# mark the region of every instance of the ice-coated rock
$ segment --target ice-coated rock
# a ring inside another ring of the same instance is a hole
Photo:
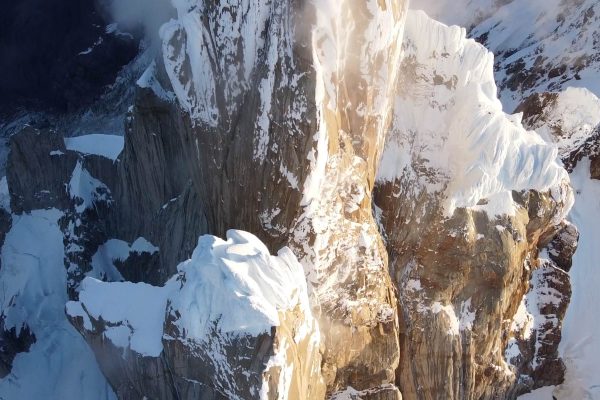
[[[302,267],[288,248],[281,249],[276,256],[271,256],[265,245],[252,235],[241,231],[228,231],[226,241],[208,235],[201,237],[191,259],[179,265],[179,272],[161,288],[141,283],[120,282],[106,283],[90,278],[83,281],[78,302],[69,302],[66,307],[67,315],[94,349],[100,365],[119,398],[154,398],[169,399],[190,398],[231,399],[315,399],[324,397],[325,387],[320,370],[321,357],[319,326],[310,309],[307,287]]]
[[[434,399],[513,398],[542,384],[561,383],[563,369],[555,351],[561,338],[554,334],[564,313],[556,313],[556,325],[536,328],[548,341],[543,357],[556,366],[551,374],[542,373],[542,366],[524,368],[533,362],[533,353],[522,356],[522,365],[511,365],[505,356],[510,326],[522,297],[528,292],[531,273],[538,268],[537,252],[555,235],[558,225],[572,206],[573,197],[567,173],[556,160],[557,150],[533,132],[527,132],[516,117],[504,114],[496,95],[491,54],[476,42],[466,39],[464,29],[446,26],[428,18],[424,13],[410,10],[407,19],[403,47],[405,51],[395,104],[393,122],[384,149],[375,189],[375,205],[390,256],[390,271],[398,289],[401,355],[397,382],[405,398]],[[567,275],[563,274],[565,285],[560,295],[564,306],[568,303],[570,292]]]

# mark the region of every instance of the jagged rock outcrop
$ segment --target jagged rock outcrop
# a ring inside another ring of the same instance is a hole
[[[179,266],[179,273],[160,288],[141,283],[105,283],[89,279],[83,282],[80,301],[67,303],[67,314],[95,351],[101,367],[119,398],[135,399],[144,397],[166,399],[194,398],[211,399],[315,399],[324,397],[325,387],[320,370],[321,357],[319,329],[310,309],[303,269],[289,249],[284,248],[275,256],[270,256],[267,249],[256,237],[240,231],[228,231],[228,242],[209,236],[202,236],[192,258]]]
[[[598,148],[600,141],[600,99],[586,88],[568,88],[561,92],[546,92],[534,94],[528,97],[514,111],[523,113],[523,124],[529,129],[535,130],[552,142],[557,144],[559,154],[567,171],[572,172],[578,162],[585,157],[589,157],[592,161],[591,174],[598,161],[596,161],[600,152]]]
[[[554,238],[550,241],[546,247],[548,256],[561,271],[569,272],[572,266],[572,259],[577,248],[579,237],[579,232],[576,226],[566,220],[562,221]]]
[[[184,190],[197,199],[195,212],[207,232],[222,236],[230,226],[256,233],[272,250],[286,244],[294,249],[306,267],[315,290],[314,306],[319,308],[325,348],[324,373],[330,391],[351,385],[361,390],[393,382],[398,353],[394,292],[387,271],[387,256],[371,214],[370,197],[377,163],[389,121],[392,98],[389,83],[396,80],[402,24],[406,6],[403,2],[369,2],[359,6],[347,2],[298,5],[286,2],[242,4],[229,8],[221,4],[199,6],[192,2],[179,7],[179,18],[162,27],[163,55],[139,81],[141,88],[132,111],[121,164],[116,223],[132,232],[122,232],[130,241],[137,235],[152,238],[153,243],[167,242],[152,237],[153,216]],[[173,269],[181,253],[173,253],[173,258],[163,256],[163,269]],[[363,43],[361,52],[350,52],[342,43]],[[226,36],[219,30],[235,19],[234,30]],[[373,46],[370,32],[378,32],[379,46]],[[203,21],[216,21],[198,36]],[[202,228],[186,223],[186,230],[198,233]],[[190,176],[192,188],[182,187]],[[345,26],[344,20],[354,20],[354,26]]]
[[[398,382],[405,398],[432,399],[513,398],[542,384],[561,383],[563,370],[559,368],[548,376],[535,362],[532,354],[522,355],[518,364],[505,357],[505,350],[512,338],[510,327],[522,297],[528,293],[531,274],[538,266],[537,253],[555,234],[558,225],[573,203],[566,172],[554,162],[557,153],[534,134],[526,132],[513,117],[503,114],[495,93],[491,55],[483,48],[464,38],[466,32],[457,27],[450,28],[429,19],[424,14],[411,11],[408,16],[404,42],[405,56],[401,70],[394,120],[383,156],[375,193],[375,204],[390,256],[390,271],[398,289],[400,324],[401,363],[398,372]],[[560,366],[556,351],[560,338],[554,335],[557,325],[538,327],[539,334],[548,340],[547,359]],[[561,295],[562,307],[566,306],[570,292],[567,275],[563,273],[566,284]],[[562,308],[556,314],[558,322],[565,314]]]
[[[17,213],[27,212],[36,209],[43,209],[53,207],[64,209],[69,207],[71,202],[68,192],[65,188],[69,181],[75,165],[77,157],[74,153],[67,154],[62,135],[52,131],[42,131],[26,126],[20,133],[11,137],[10,146],[10,154],[7,165],[7,180],[11,195],[11,209]]]

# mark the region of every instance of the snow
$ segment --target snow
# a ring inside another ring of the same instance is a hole
[[[467,26],[476,25],[471,34],[474,38],[487,33],[487,47],[498,54],[496,79],[502,84],[509,76],[507,69],[511,63],[523,58],[524,65],[517,70],[528,72],[539,58],[544,59],[545,67],[531,87],[512,89],[506,86],[501,93],[501,100],[507,109],[512,110],[526,95],[548,91],[558,93],[557,103],[544,113],[544,120],[536,121],[533,125],[544,138],[557,144],[560,155],[565,155],[580,146],[600,121],[599,102],[596,96],[600,96],[600,66],[597,61],[598,48],[597,33],[599,28],[600,4],[595,0],[584,0],[573,2],[557,0],[512,0],[502,7],[489,0],[421,0],[412,2],[413,7],[423,8],[443,21]],[[596,240],[600,233],[597,227],[600,216],[600,183],[589,178],[589,160],[582,160],[570,176],[575,192],[575,202],[569,218],[580,229],[580,240],[570,273],[573,289],[573,293],[563,326],[560,352],[567,367],[565,383],[558,387],[542,388],[520,398],[523,399],[548,399],[554,396],[558,399],[600,399],[600,377],[596,363],[600,356],[600,342],[597,338],[600,324],[592,312],[600,301],[597,288],[600,284],[600,275],[596,270],[597,261]],[[528,333],[534,323],[535,315],[527,311],[527,306],[522,303],[515,321]],[[566,73],[554,78],[547,76],[551,66],[567,66]],[[577,75],[573,69],[578,58],[589,57]],[[518,350],[514,346],[507,349],[507,358],[517,355]],[[559,138],[553,132],[554,127],[561,127],[563,136]]]
[[[600,236],[600,181],[590,179],[589,174],[590,161],[584,158],[577,166],[571,175],[571,181],[576,193],[576,201],[570,216],[571,222],[577,226],[580,232],[579,245],[573,259],[573,266],[570,272],[572,287],[572,298],[563,323],[563,336],[559,350],[567,366],[566,382],[557,390],[558,400],[578,398],[600,399],[600,376],[597,363],[600,358],[600,341],[597,336],[600,331],[600,320],[594,313],[600,301],[600,274],[598,270],[598,246],[597,241]]]
[[[83,168],[80,160],[78,160],[74,169],[70,180],[68,186],[70,197],[79,201],[75,208],[78,213],[81,213],[89,208],[93,208],[96,202],[109,200],[108,195],[110,194],[110,190],[102,182],[91,176],[89,172],[84,168]]]
[[[488,19],[475,28],[473,35],[477,36],[482,33],[493,29],[493,34],[489,35],[488,47],[495,52],[519,50],[501,61],[503,69],[510,63],[521,58],[525,61],[525,69],[532,68],[539,55],[546,58],[555,66],[566,65],[573,66],[578,58],[583,55],[592,56],[599,50],[595,33],[600,25],[597,15],[600,10],[600,6],[596,0],[585,0],[578,2],[565,2],[561,0],[516,0],[501,8]],[[564,77],[558,76],[554,78],[540,79],[533,90],[537,92],[547,90],[555,91],[568,86],[586,87],[600,96],[600,81],[598,77],[599,65],[592,61],[580,71],[578,80],[574,71],[568,71]],[[522,96],[507,89],[502,95],[503,102],[509,106],[518,104]],[[566,20],[561,22],[561,14]],[[590,9],[592,16],[587,18]],[[499,81],[504,78],[499,74]],[[524,90],[527,95],[531,90]]]
[[[27,325],[37,338],[28,352],[20,353],[15,357],[11,373],[0,381],[0,397],[7,399],[46,399],[53,400],[74,399],[91,400],[116,398],[98,367],[94,356],[88,346],[65,318],[64,305],[67,300],[63,237],[57,222],[63,215],[59,210],[46,210],[34,210],[29,214],[13,215],[13,223],[2,248],[2,267],[0,271],[0,295],[7,329]]]
[[[91,46],[84,50],[78,53],[78,55],[85,55],[89,54],[98,46],[103,43],[104,40],[102,36],[99,36],[97,40]]]
[[[179,105],[189,114],[193,122],[215,127],[221,119],[225,120],[236,111],[237,103],[236,99],[246,91],[260,51],[264,49],[265,41],[262,35],[268,27],[267,21],[270,15],[276,14],[269,3],[258,0],[233,1],[229,0],[220,2],[213,13],[203,2],[196,3],[185,0],[173,0],[172,4],[177,10],[177,19],[172,19],[161,27],[159,34],[162,41],[162,52],[165,68]],[[226,110],[219,110],[217,103],[217,82],[223,83],[224,90],[222,94],[226,103]],[[277,51],[278,36],[271,36],[271,51]],[[202,21],[207,16],[211,21],[210,26],[206,26]],[[264,90],[270,93],[268,77],[264,85]],[[264,116],[268,115],[268,107],[263,103]],[[261,96],[261,102],[270,100]]]
[[[124,145],[124,140],[123,136],[104,134],[91,134],[87,135],[64,138],[65,145],[68,150],[76,151],[85,154],[89,154],[102,156],[115,161],[123,149]]]
[[[10,195],[6,176],[3,176],[0,180],[0,208],[4,209],[5,211],[10,212]]]
[[[456,315],[453,305],[443,305],[439,302],[434,302],[431,307],[431,311],[436,314],[443,313],[446,317],[448,325],[448,332],[447,330],[448,335],[458,335],[461,328],[461,324],[459,320]]]
[[[499,0],[410,0],[410,6],[412,9],[425,11],[432,18],[450,25],[459,25],[467,28],[493,14],[496,8],[495,4]]]
[[[139,87],[151,89],[158,97],[164,100],[171,102],[175,100],[175,94],[172,92],[164,88],[159,81],[156,76],[156,63],[154,60],[141,76],[136,83]]]
[[[145,253],[143,252],[152,253],[150,254],[155,253],[159,251],[159,248],[155,246],[143,237],[138,237],[133,243],[131,247],[131,251],[138,253]]]
[[[185,335],[184,339],[201,343],[207,338],[216,323],[221,333],[256,335],[270,331],[272,326],[280,326],[279,313],[299,306],[307,315],[311,315],[308,300],[308,291],[303,270],[293,254],[288,248],[281,249],[276,256],[271,256],[266,246],[254,236],[243,231],[229,230],[226,241],[209,235],[201,236],[191,258],[178,266],[178,273],[162,287],[155,287],[144,283],[116,282],[104,282],[88,277],[83,281],[78,302],[69,302],[67,308],[69,315],[83,317],[85,326],[92,326],[88,318],[101,319],[109,322],[105,337],[119,347],[130,348],[140,354],[158,356],[162,350],[163,329],[166,313],[172,315],[179,330]],[[127,245],[113,241],[108,244],[114,254],[127,252]],[[141,245],[145,249],[149,248],[147,244]]]
[[[123,261],[127,260],[132,253],[148,253],[153,254],[159,251],[159,248],[153,245],[145,239],[140,237],[131,245],[124,241],[116,239],[111,239],[99,246],[91,261],[92,269],[88,274],[88,276],[103,280],[114,281],[120,281],[124,280],[121,274],[113,263],[118,260]]]
[[[543,136],[547,141],[557,143],[560,156],[567,156],[572,152],[578,149],[590,137],[594,130],[600,123],[600,99],[590,91],[584,88],[574,88],[570,87],[557,94],[556,102],[545,109],[541,118],[537,121],[533,121],[533,126],[539,134]],[[559,130],[559,135],[555,132]]]
[[[565,184],[568,180],[568,174],[557,161],[557,148],[547,143],[536,133],[526,131],[521,124],[520,117],[505,114],[498,99],[493,72],[493,55],[483,47],[465,36],[465,30],[456,26],[448,27],[431,19],[421,11],[409,10],[405,31],[405,60],[402,66],[405,76],[399,86],[392,129],[381,158],[377,179],[382,182],[393,181],[407,171],[426,170],[418,179],[429,192],[442,192],[445,199],[444,208],[448,216],[458,207],[473,207],[485,199],[489,206],[479,208],[494,214],[512,213],[511,202],[506,204],[511,192],[530,189],[545,191]]]
[[[476,316],[476,311],[472,309],[471,301],[472,302],[471,298],[461,303],[461,307],[459,327],[460,331],[471,330]]]
[[[436,18],[443,22],[473,28],[470,37],[487,36],[486,46],[497,55],[497,81],[504,86],[500,98],[508,110],[513,110],[530,93],[549,91],[558,92],[568,87],[586,88],[600,97],[600,65],[594,55],[600,50],[597,34],[600,24],[600,4],[595,0],[567,1],[559,0],[513,0],[505,2],[494,0],[420,0],[411,2],[413,8],[422,8]],[[542,68],[534,78],[536,83],[532,85],[521,77],[518,87],[508,87],[506,80],[518,73],[523,72],[527,73],[534,69],[539,59],[542,63]],[[547,73],[554,68],[563,66],[567,67],[564,72],[552,77]],[[516,60],[522,60],[524,65],[516,69],[509,68]]]
[[[142,283],[120,282],[104,282],[88,277],[83,280],[80,290],[79,302],[67,302],[66,312],[72,316],[82,316],[85,322],[90,316],[96,320],[102,319],[106,323],[105,337],[118,347],[130,349],[144,356],[158,357],[162,351],[162,337],[164,318],[168,292],[161,288]],[[86,312],[82,312],[84,304]]]
[[[186,281],[175,297],[171,298],[171,313],[178,311],[182,317],[176,322],[181,331],[185,330],[189,338],[200,340],[207,334],[214,321],[218,320],[220,332],[245,332],[252,335],[269,332],[272,326],[279,326],[279,311],[293,308],[296,304],[309,305],[304,271],[289,248],[282,248],[276,256],[271,256],[266,246],[254,236],[243,231],[229,230],[227,234],[227,241],[211,236],[201,237],[191,259],[181,264],[178,268],[180,275],[186,276]]]

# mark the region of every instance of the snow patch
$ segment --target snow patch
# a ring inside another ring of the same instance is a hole
[[[68,186],[70,197],[79,203],[74,207],[79,214],[89,208],[93,208],[96,202],[101,201],[109,201],[110,190],[102,182],[91,176],[89,172],[83,167],[81,161],[78,160],[71,177]]]
[[[84,318],[84,327],[91,316],[96,320],[102,319],[106,324],[105,337],[118,347],[128,348],[144,356],[158,357],[162,351],[162,339],[164,316],[168,293],[162,288],[149,285],[144,283],[116,282],[107,283],[88,277],[82,281],[78,302],[67,302],[66,312],[73,317],[80,316]]]
[[[431,311],[436,314],[443,313],[446,315],[448,325],[448,329],[447,334],[450,335],[458,335],[460,330],[460,323],[457,317],[453,305],[443,305],[439,302],[434,302],[431,307]]]
[[[64,139],[66,149],[85,154],[99,155],[115,161],[123,149],[124,145],[124,139],[122,136],[105,134],[91,134],[87,135],[74,137],[69,137]]]
[[[91,261],[92,269],[87,275],[94,278],[111,281],[120,281],[124,280],[121,274],[115,266],[115,261],[125,261],[134,253],[140,254],[145,253],[153,254],[159,251],[159,248],[153,245],[144,238],[140,237],[131,245],[124,241],[116,239],[111,239],[99,246]]]

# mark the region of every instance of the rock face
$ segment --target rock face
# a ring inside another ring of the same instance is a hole
[[[464,30],[444,26],[427,18],[424,14],[411,11],[408,16],[404,42],[405,53],[392,128],[385,147],[375,193],[375,202],[390,256],[390,271],[398,288],[401,358],[397,376],[404,398],[427,399],[514,398],[540,384],[539,375],[544,376],[545,384],[562,382],[562,370],[556,354],[559,337],[553,336],[558,325],[536,327],[537,332],[546,339],[548,346],[543,355],[521,352],[518,356],[519,364],[505,354],[515,337],[510,329],[523,296],[529,296],[532,272],[541,268],[538,253],[554,235],[560,222],[572,204],[572,195],[565,172],[553,162],[557,152],[503,113],[493,90],[492,59],[485,49],[464,38]],[[536,359],[539,355],[558,365],[552,374],[545,374]],[[560,304],[567,305],[570,292],[567,275],[563,274],[564,288]],[[555,312],[557,321],[565,314],[562,308]],[[530,344],[539,339],[527,336]]]
[[[15,216],[42,208],[60,208],[59,227],[63,238],[69,320],[89,345],[117,398],[364,399],[418,399],[508,399],[540,386],[560,383],[565,368],[557,354],[561,324],[571,292],[567,271],[577,243],[577,230],[563,219],[573,203],[567,172],[556,162],[557,150],[523,127],[518,117],[505,115],[496,96],[492,55],[456,27],[443,26],[398,0],[233,1],[207,2],[173,1],[177,16],[160,29],[161,51],[137,83],[135,101],[127,116],[124,145],[110,156],[69,144],[60,135],[27,129],[12,139],[8,183]]]
[[[517,107],[516,112],[523,112],[523,124],[529,129],[534,129],[549,140],[556,143],[562,160],[567,170],[571,173],[578,162],[585,157],[589,157],[594,160],[598,158],[598,144],[600,117],[600,99],[588,90],[583,88],[568,88],[560,93],[550,92],[537,93],[528,97]],[[597,162],[592,161],[592,170]]]
[[[194,196],[205,231],[222,236],[230,226],[256,233],[272,250],[288,244],[296,253],[307,270],[319,310],[325,347],[323,372],[330,391],[351,385],[361,390],[393,382],[398,353],[395,298],[387,270],[387,257],[371,212],[370,198],[376,167],[386,133],[393,98],[390,84],[396,80],[405,3],[370,1],[364,4],[318,2],[301,7],[283,1],[270,4],[240,4],[230,9],[221,5],[178,8],[179,19],[162,27],[163,54],[139,82],[142,87],[132,113],[121,165],[121,185],[116,194],[122,207],[118,219],[119,226],[132,230],[127,240],[152,230],[148,217],[185,190]],[[199,16],[217,22],[198,38]],[[178,257],[164,257],[164,268],[172,273]],[[351,52],[340,43],[362,43],[360,53]],[[229,36],[222,35],[221,29],[232,20],[236,21]],[[374,33],[383,41],[371,48]],[[355,21],[352,27],[342,25],[345,20]],[[340,29],[330,30],[331,23]],[[188,178],[193,186],[185,187]]]
[[[10,145],[10,155],[7,168],[7,180],[11,193],[11,209],[18,213],[55,206],[61,209],[69,207],[70,199],[65,187],[75,166],[76,157],[73,153],[65,157],[66,150],[62,135],[55,132],[42,131],[32,128],[26,128],[17,135],[13,136]],[[34,148],[35,152],[30,151]]]

